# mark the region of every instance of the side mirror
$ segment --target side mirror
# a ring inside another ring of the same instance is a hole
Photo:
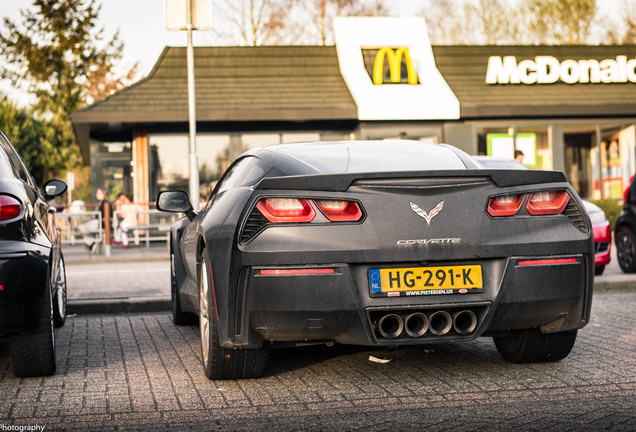
[[[186,192],[182,190],[169,190],[160,192],[157,196],[156,205],[157,209],[161,211],[175,213],[185,213],[189,220],[193,220],[196,215]]]
[[[46,182],[43,187],[44,193],[44,199],[48,200],[61,195],[67,190],[67,185],[63,180],[54,179]]]

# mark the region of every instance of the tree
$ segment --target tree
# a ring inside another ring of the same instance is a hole
[[[583,44],[588,42],[590,34],[591,25],[597,15],[598,9],[595,0],[531,0],[527,3],[531,19],[529,29],[535,42],[543,44]]]
[[[430,39],[433,44],[515,44],[531,42],[527,31],[529,18],[527,7],[522,3],[506,0],[427,0],[425,7],[420,13],[426,20]]]
[[[333,43],[333,33],[332,22],[334,17],[339,16],[383,16],[388,15],[388,10],[384,4],[383,0],[366,1],[362,0],[295,0],[295,4],[299,7],[300,11],[304,13],[305,17],[302,21],[310,23],[314,30],[314,34],[311,36],[310,43],[318,43],[322,45]]]
[[[79,163],[79,154],[71,124],[71,113],[84,105],[86,101],[112,91],[116,86],[101,84],[112,80],[114,64],[120,59],[123,44],[116,34],[106,41],[103,28],[97,28],[97,19],[101,8],[95,0],[34,0],[33,8],[21,11],[22,22],[18,24],[8,19],[4,18],[4,30],[0,32],[0,52],[5,60],[0,67],[0,76],[11,81],[14,86],[26,85],[36,100],[34,107],[36,116],[44,126],[40,152],[46,161],[45,170],[57,170]]]
[[[5,96],[0,96],[0,129],[8,138],[22,157],[29,170],[39,184],[43,181],[44,167],[47,161],[42,158],[43,125],[30,114],[26,109],[18,107]]]
[[[465,7],[466,11],[467,20],[473,24],[472,27],[477,33],[471,35],[471,39],[475,43],[491,45],[496,44],[509,44],[518,42],[522,33],[519,29],[525,27],[521,25],[524,17],[523,9],[504,0],[478,0],[474,3],[466,3]]]
[[[233,33],[224,36],[228,39],[249,46],[270,45],[290,42],[294,39],[290,32],[291,22],[289,16],[291,0],[226,0],[219,4],[219,12],[232,26]]]
[[[458,6],[457,1],[451,0],[426,0],[425,5],[419,14],[425,18],[431,43],[445,45],[452,44],[465,43],[466,39],[464,31],[468,27],[459,23],[464,22],[463,14],[465,7],[465,3]]]
[[[607,31],[607,35],[604,41],[605,43],[614,44],[636,44],[636,1],[632,0],[624,0],[621,5],[620,22],[617,23],[610,19],[604,18],[603,20],[608,27]]]

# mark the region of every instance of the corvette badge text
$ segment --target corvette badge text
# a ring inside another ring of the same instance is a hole
[[[413,245],[436,244],[457,244],[461,242],[461,238],[441,238],[437,239],[423,239],[401,240],[397,240],[397,245]]]

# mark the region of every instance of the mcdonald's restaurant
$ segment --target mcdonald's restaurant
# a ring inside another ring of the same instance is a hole
[[[483,154],[512,159],[515,150],[524,151],[524,164],[534,169],[563,170],[581,197],[619,199],[636,167],[636,46],[430,46],[424,19],[411,18],[337,18],[334,23],[336,46],[196,47],[194,51],[197,131],[196,139],[202,198],[235,157],[250,148],[286,142],[355,139],[368,140],[400,138],[455,145],[470,154]],[[158,191],[168,188],[188,189],[189,168],[188,101],[185,48],[165,47],[148,77],[73,114],[74,129],[85,161],[91,165],[93,189],[104,186],[111,191],[132,194],[137,202],[152,202]]]

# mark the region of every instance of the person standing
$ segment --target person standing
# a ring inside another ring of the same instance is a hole
[[[119,233],[123,249],[124,248],[129,248],[128,231],[136,226],[137,226],[137,218],[140,208],[137,204],[134,204],[130,198],[124,195],[121,202],[119,213],[122,219],[119,225]]]
[[[98,207],[102,217],[102,227],[105,237],[107,234],[110,239],[111,224],[111,220],[113,217],[113,208],[111,203],[108,198],[108,194],[106,190],[102,188],[98,188],[96,192],[96,198],[99,203],[99,207]],[[106,214],[107,210],[109,217],[107,222],[106,218]],[[108,247],[110,244],[108,242]]]
[[[82,223],[79,228],[83,235],[84,241],[89,250],[89,255],[94,254],[99,246],[98,237],[99,223],[96,217]],[[99,205],[99,210],[102,216],[102,225],[101,229],[105,229],[105,209],[108,208],[112,216],[112,207],[105,190],[101,188],[98,188],[95,195]]]

